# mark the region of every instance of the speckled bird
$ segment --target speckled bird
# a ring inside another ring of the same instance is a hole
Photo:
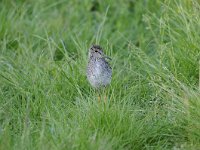
[[[110,58],[104,54],[102,48],[98,45],[92,45],[90,49],[89,50],[89,59],[87,67],[87,78],[92,87],[94,87],[96,89],[100,89],[101,87],[105,87],[111,83],[112,73],[112,69],[106,59],[112,59]]]

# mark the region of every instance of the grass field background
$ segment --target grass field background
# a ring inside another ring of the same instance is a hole
[[[200,148],[200,66],[199,62],[200,54],[200,2],[189,0],[109,0],[105,1],[95,0],[57,0],[21,0],[15,1],[1,0],[0,5],[0,149],[4,150],[11,149],[50,149],[54,150],[69,149],[83,150],[144,149],[182,149],[195,150]],[[93,43],[101,45],[108,56],[112,57],[111,65],[113,69],[113,76],[111,85],[102,95],[107,94],[107,103],[98,103],[96,94],[87,81],[85,73],[87,63],[88,49]]]

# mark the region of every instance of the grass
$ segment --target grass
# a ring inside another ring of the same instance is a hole
[[[16,1],[10,1],[2,0],[0,4],[0,149],[65,149],[90,150],[131,149],[198,149],[200,145],[200,67],[199,63],[200,51],[200,16],[199,12],[200,6],[199,2],[190,0],[166,1],[157,0],[153,1],[147,0],[134,1],[128,0],[124,1],[116,0],[101,1],[96,0],[92,1],[87,0],[83,1],[77,0],[72,1],[62,0],[56,1],[50,0],[26,1],[22,0]],[[110,62],[113,69],[113,77],[111,85],[107,90],[108,96],[107,104],[98,103],[95,93],[86,80],[85,72],[88,48],[93,43],[100,44],[104,49],[105,53],[114,59]]]

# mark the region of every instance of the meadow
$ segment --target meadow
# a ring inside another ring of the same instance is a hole
[[[15,1],[9,0],[0,0],[0,150],[14,149],[18,150],[46,150],[117,150],[168,149],[195,150],[200,149],[200,1],[186,0],[91,0],[19,0]],[[112,58],[111,65],[113,69],[113,75],[111,84],[102,95],[107,94],[106,102],[98,102],[96,93],[86,80],[86,69],[88,58],[88,49],[93,44],[98,44],[102,46],[106,54]]]

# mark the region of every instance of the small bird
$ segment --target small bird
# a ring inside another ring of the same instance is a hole
[[[90,49],[89,50],[89,59],[87,67],[87,78],[92,87],[93,87],[98,90],[105,87],[111,83],[112,73],[112,69],[109,64],[106,60],[106,59],[110,59],[111,61],[111,58],[110,58],[104,54],[102,48],[98,45],[92,45]]]

